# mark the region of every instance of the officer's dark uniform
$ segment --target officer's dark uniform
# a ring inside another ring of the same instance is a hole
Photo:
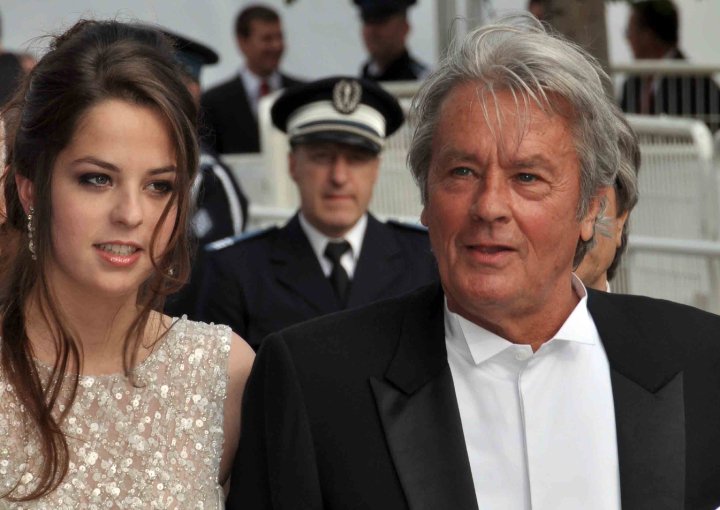
[[[367,224],[346,302],[342,301],[323,270],[296,214],[283,228],[274,228],[235,239],[222,240],[208,246],[197,317],[204,321],[227,324],[256,349],[265,336],[288,326],[348,307],[353,308],[384,298],[407,292],[437,279],[437,270],[425,229],[392,222],[382,223],[368,213]],[[290,134],[291,145],[327,141],[364,148],[375,153],[380,151],[385,137],[393,133],[402,124],[403,114],[396,100],[373,82],[351,78],[331,78],[285,90],[272,109],[273,124]],[[385,118],[386,129],[375,132],[377,126],[355,111],[358,102],[376,112],[376,118]],[[307,121],[297,121],[312,108],[317,108],[317,115],[307,115]]]
[[[191,203],[193,207],[193,214],[191,220],[191,232],[199,249],[193,268],[192,280],[178,293],[169,297],[164,311],[171,315],[192,314],[195,307],[197,289],[200,279],[199,271],[202,265],[202,247],[211,242],[230,236],[237,236],[243,232],[246,225],[249,203],[231,169],[210,149],[201,143],[198,173],[191,189]],[[174,41],[176,50],[175,57],[186,78],[198,85],[202,66],[218,62],[218,55],[209,47],[180,35],[164,30],[164,33]]]
[[[371,65],[369,61],[363,66],[361,74],[363,78],[379,81],[414,81],[423,79],[428,72],[427,66],[414,59],[406,50],[401,56],[381,72],[377,74],[371,72]]]
[[[296,216],[283,228],[274,228],[232,241],[220,241],[208,247],[206,271],[200,301],[202,305],[200,316],[203,320],[227,324],[256,350],[265,336],[288,326],[343,309],[325,276]],[[427,234],[423,229],[394,222],[382,223],[370,215],[366,232],[350,291],[347,307],[354,308],[384,298],[402,294],[437,279],[436,265],[429,246]]]
[[[378,81],[414,81],[424,79],[429,72],[428,67],[410,55],[406,49],[399,57],[380,71],[373,70],[372,61],[365,62],[360,73],[363,78]],[[354,0],[354,3],[358,6],[363,23],[381,22],[388,17],[404,12],[415,3],[415,0]]]

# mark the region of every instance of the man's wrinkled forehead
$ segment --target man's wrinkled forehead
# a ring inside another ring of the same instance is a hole
[[[472,90],[471,99],[460,108],[460,115],[474,115],[470,122],[477,125],[479,129],[487,129],[492,137],[489,141],[505,154],[513,154],[531,129],[538,129],[544,124],[558,122],[566,123],[569,128],[569,134],[572,135],[574,115],[569,103],[563,98],[555,94],[541,95],[506,87],[496,89],[490,84],[479,82],[466,82],[457,85],[450,90],[442,101],[433,138],[437,138],[438,128],[445,122],[454,120],[454,116],[458,115],[456,105],[452,103],[456,100],[458,92],[463,88]],[[433,143],[433,156],[440,150],[452,150],[446,147],[437,147]],[[506,98],[513,98],[509,102]]]

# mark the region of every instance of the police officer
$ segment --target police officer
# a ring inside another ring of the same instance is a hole
[[[172,315],[193,314],[202,264],[201,258],[203,254],[202,247],[213,241],[227,237],[241,234],[245,229],[249,203],[239,183],[235,178],[231,170],[211,148],[201,141],[199,169],[191,190],[191,201],[195,207],[191,222],[191,228],[198,247],[198,252],[193,266],[192,279],[178,294],[169,297],[165,309],[166,313]],[[185,84],[199,107],[200,101],[200,77],[202,66],[217,63],[219,59],[216,52],[203,44],[167,30],[162,32],[173,41],[176,49],[175,56]]]
[[[378,174],[379,156],[385,141],[403,123],[403,114],[397,100],[373,82],[354,78],[334,77],[287,89],[272,107],[272,119],[275,126],[287,133],[291,147],[289,158],[290,174],[300,194],[300,210],[286,225],[235,240],[219,241],[209,246],[200,304],[200,319],[229,325],[256,349],[266,335],[283,328],[324,314],[358,306],[406,292],[437,279],[436,266],[430,250],[426,232],[421,228],[392,222],[382,223],[367,211]]]
[[[424,79],[429,73],[428,67],[411,56],[406,47],[406,40],[410,30],[407,15],[407,10],[411,5],[415,4],[415,0],[352,0],[359,8],[363,24],[362,31],[363,40],[370,58],[364,65],[362,69],[362,77],[378,81],[411,81]]]

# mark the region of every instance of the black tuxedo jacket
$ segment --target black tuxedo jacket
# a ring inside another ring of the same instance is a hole
[[[238,76],[206,91],[201,97],[201,136],[206,144],[219,154],[259,152],[260,148],[258,122],[252,111],[242,79]],[[285,75],[281,75],[281,81],[283,89],[301,82]]]
[[[445,350],[442,292],[439,285],[430,285],[411,294],[355,310],[325,317],[272,335],[262,346],[246,389],[239,450],[232,475],[231,509],[409,509],[413,510],[478,509],[454,388]],[[626,510],[716,509],[720,501],[720,318],[688,307],[654,299],[590,292],[589,307],[609,359],[616,417],[622,508]]]
[[[198,317],[204,321],[227,324],[256,349],[265,336],[282,328],[342,309],[329,280],[325,276],[296,215],[282,229],[274,228],[242,238],[227,247],[221,240],[219,249],[210,249],[206,254],[203,272],[203,289],[200,293]],[[437,279],[437,267],[430,249],[427,232],[418,228],[392,222],[382,223],[368,214],[368,224],[350,290],[347,308],[353,308],[413,290]]]

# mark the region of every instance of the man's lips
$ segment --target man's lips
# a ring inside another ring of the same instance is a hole
[[[481,253],[490,255],[505,252],[516,251],[509,246],[505,245],[499,245],[481,244],[473,245],[475,244],[470,244],[465,247],[473,251]]]
[[[503,263],[503,262],[508,259],[506,258],[517,251],[509,245],[495,244],[488,244],[483,243],[479,244],[468,244],[462,245],[474,261],[478,262],[485,265],[494,265]]]

